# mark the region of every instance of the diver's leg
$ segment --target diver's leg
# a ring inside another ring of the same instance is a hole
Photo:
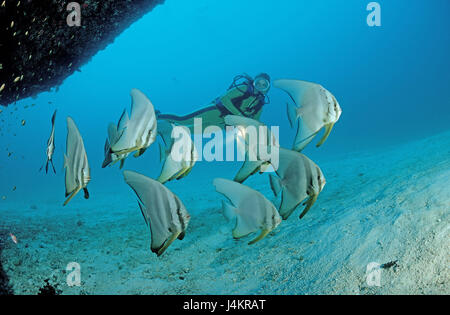
[[[215,126],[224,127],[224,121],[221,113],[216,106],[210,106],[195,112],[191,114],[185,116],[165,115],[163,114],[158,116],[158,119],[165,120],[171,123],[187,127],[190,129],[191,133],[195,132],[195,118],[201,119],[203,129],[210,126]]]

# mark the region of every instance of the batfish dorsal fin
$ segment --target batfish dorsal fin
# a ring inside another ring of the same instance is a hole
[[[131,93],[132,103],[131,108],[130,120],[135,121],[141,119],[143,114],[147,113],[149,109],[153,112],[153,116],[155,115],[154,113],[154,109],[153,105],[146,95],[139,90],[137,89],[132,89],[130,95]]]
[[[306,81],[281,79],[282,80],[275,80],[272,86],[279,88],[283,90],[288,94],[298,107],[302,107],[303,105],[308,104],[314,103],[317,99],[318,94],[317,92],[320,87],[320,85]]]
[[[110,143],[115,143],[117,141],[118,137],[118,131],[117,127],[114,123],[110,123],[107,130],[108,132],[108,138]]]
[[[250,188],[239,183],[225,179],[220,178],[216,178],[213,182],[217,192],[221,193],[223,195],[228,198],[233,205],[238,208],[241,203],[247,196],[251,192]]]
[[[53,127],[55,124],[55,122],[57,110],[55,110],[52,116],[51,122]]]
[[[129,121],[129,117],[127,112],[125,108],[118,122],[117,128],[117,132],[120,138],[121,133],[122,135],[124,131],[127,127]]]

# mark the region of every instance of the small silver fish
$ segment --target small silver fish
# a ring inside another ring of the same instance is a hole
[[[55,125],[56,109],[53,115],[51,120],[52,124],[52,127],[51,134],[48,140],[47,145],[46,153],[47,159],[46,163],[40,168],[40,172],[43,168],[45,164],[45,170],[47,174],[48,172],[48,167],[49,161],[51,164],[54,172],[56,175],[56,171],[53,162],[52,158],[54,153],[55,147]]]

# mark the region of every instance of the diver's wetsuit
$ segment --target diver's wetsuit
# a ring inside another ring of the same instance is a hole
[[[242,83],[238,84],[233,83],[227,93],[223,96],[217,99],[205,108],[197,111],[185,116],[180,116],[165,114],[159,114],[157,119],[165,120],[171,123],[188,127],[194,133],[194,118],[202,118],[202,127],[205,128],[212,125],[222,127],[225,125],[223,118],[228,115],[238,115],[254,119],[259,120],[263,107],[266,103],[266,98],[264,94],[254,89],[253,81],[248,79]]]

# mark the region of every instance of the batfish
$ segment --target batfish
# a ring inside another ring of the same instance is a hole
[[[312,161],[304,155],[295,151],[280,148],[280,165],[276,172],[279,177],[270,174],[270,184],[273,191],[276,196],[282,191],[282,198],[279,211],[284,220],[287,220],[296,208],[308,197],[307,201],[302,205],[307,205],[300,216],[301,220],[310,209],[316,201],[318,196],[323,189],[326,183],[325,177],[319,167]]]
[[[124,177],[126,182],[134,191],[138,198],[138,203],[145,221],[151,232],[151,251],[155,253],[159,256],[163,254],[166,249],[171,245],[173,241],[177,239],[182,240],[190,220],[190,216],[180,199],[162,184],[145,176],[132,171],[124,171]]]
[[[288,103],[287,108],[289,121],[292,127],[297,123],[298,127],[293,147],[293,149],[300,152],[307,146],[322,128],[325,128],[325,132],[322,138],[316,146],[319,147],[324,143],[330,134],[335,124],[339,119],[342,113],[342,109],[334,96],[327,90],[318,84],[296,80],[275,80],[273,85],[287,92],[296,105],[295,106]]]
[[[141,156],[152,143],[156,140],[157,132],[157,122],[153,105],[147,97],[142,92],[137,89],[133,89],[131,92],[132,102],[130,117],[125,110],[119,122],[117,140],[115,143],[111,143],[111,151],[119,157],[123,157],[127,154],[132,152],[137,151],[134,156],[137,157]]]
[[[238,128],[239,137],[243,138],[246,145],[245,161],[243,165],[236,175],[234,181],[242,183],[249,177],[259,172],[262,173],[266,171],[271,164],[275,170],[278,166],[278,154],[279,144],[278,140],[263,123],[260,122],[253,119],[234,115],[228,115],[224,117],[225,124],[231,126]],[[258,133],[256,141],[251,141],[245,131],[249,127],[255,127]],[[267,133],[265,134],[259,132],[261,127],[267,128]]]
[[[236,219],[236,225],[232,232],[234,238],[239,239],[257,231],[261,230],[261,234],[247,244],[252,245],[262,239],[270,232],[276,228],[281,222],[281,218],[275,206],[260,193],[246,186],[236,182],[220,178],[216,178],[213,183],[217,191],[225,196],[231,203],[222,202],[225,217],[230,220]]]
[[[82,189],[84,190],[84,195],[85,199],[89,199],[89,193],[87,189],[87,186],[91,179],[90,173],[90,169],[83,141],[78,129],[71,117],[67,117],[67,126],[68,130],[66,144],[66,153],[64,156],[65,180],[65,185],[66,191],[65,196],[68,197],[64,204],[64,206],[68,204],[71,199]]]
[[[189,174],[199,157],[199,155],[190,135],[189,129],[186,127],[172,125],[168,122],[164,121],[163,124],[170,124],[172,130],[177,127],[179,139],[168,139],[163,136],[164,146],[160,144],[160,160],[164,163],[160,175],[157,180],[163,184],[169,181],[177,179],[178,180],[183,178]],[[177,136],[171,132],[169,133],[165,132],[164,135],[172,134],[172,136]]]
[[[53,113],[51,121],[52,125],[51,134],[47,142],[47,146],[46,151],[47,160],[45,164],[45,170],[47,174],[48,172],[48,166],[50,162],[51,164],[54,172],[56,175],[56,171],[52,160],[55,148],[55,123],[56,113],[56,109],[54,113]],[[44,166],[44,165],[39,169],[42,170]]]

